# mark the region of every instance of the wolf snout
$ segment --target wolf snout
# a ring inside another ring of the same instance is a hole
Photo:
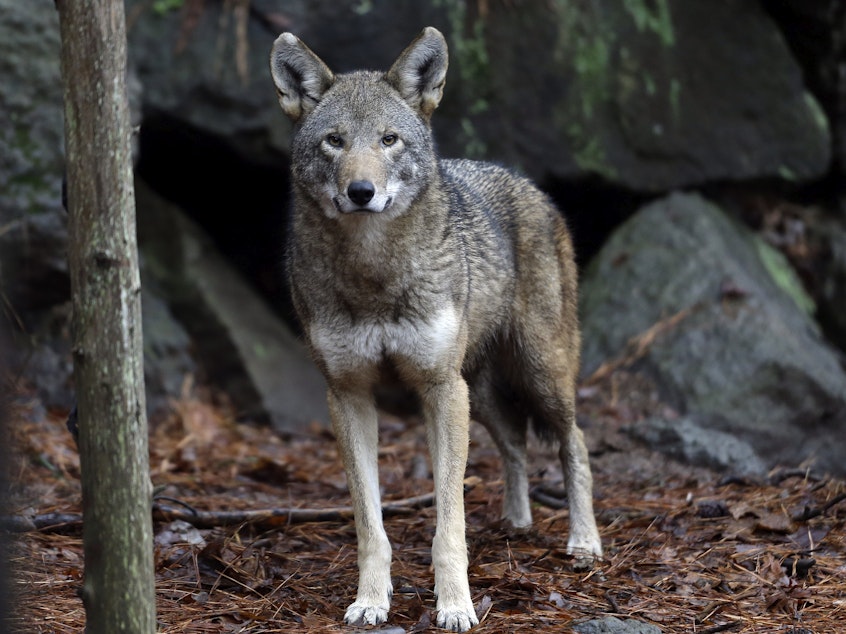
[[[363,207],[371,201],[375,195],[376,191],[376,187],[372,182],[364,180],[357,180],[350,183],[347,189],[347,195],[350,200],[357,205]]]

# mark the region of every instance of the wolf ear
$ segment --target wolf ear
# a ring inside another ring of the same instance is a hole
[[[438,105],[442,97],[448,63],[447,44],[441,32],[432,27],[426,27],[418,36],[402,53],[384,77],[387,82],[395,88],[410,106],[420,112],[423,117],[428,120]]]
[[[270,58],[271,73],[276,87],[281,108],[290,119],[295,122],[311,112],[316,106],[326,91],[334,83],[334,75],[322,60],[316,55],[298,38],[292,34],[287,32],[281,34],[274,43]]]

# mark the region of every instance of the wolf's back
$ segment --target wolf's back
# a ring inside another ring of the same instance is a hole
[[[452,222],[462,233],[466,232],[483,248],[506,250],[512,267],[517,266],[517,260],[528,258],[527,250],[534,249],[560,260],[559,266],[568,267],[573,257],[572,245],[562,216],[551,200],[528,179],[496,164],[463,159],[446,159],[439,161],[441,179],[444,189],[449,193],[451,204],[450,215]],[[548,253],[545,246],[553,246],[557,254]]]
[[[469,160],[443,160],[439,162],[441,183],[450,200],[449,225],[459,234],[466,261],[469,291],[469,316],[477,314],[508,329],[507,323],[523,323],[531,312],[550,324],[567,323],[571,329],[572,345],[577,347],[577,329],[575,325],[577,272],[571,240],[563,217],[550,199],[527,179],[497,165]],[[494,307],[503,312],[500,319],[493,318],[485,309]],[[573,358],[578,359],[578,352],[572,352]]]

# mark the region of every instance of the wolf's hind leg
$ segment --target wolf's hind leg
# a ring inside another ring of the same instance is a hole
[[[512,399],[502,392],[505,388],[503,381],[497,382],[495,372],[490,365],[485,365],[471,380],[471,416],[485,426],[499,449],[502,458],[505,484],[502,518],[506,523],[515,528],[527,528],[531,526],[532,520],[528,491],[529,486],[526,468],[527,416],[516,407]]]
[[[333,427],[344,465],[353,506],[358,546],[359,585],[355,602],[348,607],[344,621],[349,624],[374,625],[386,622],[392,594],[392,585],[390,577],[391,547],[383,526],[378,477],[378,459],[377,454],[378,430],[376,409],[370,394],[363,391],[350,391],[330,390],[328,399]]]
[[[567,552],[575,556],[577,569],[589,567],[594,559],[602,556],[601,542],[595,520],[592,495],[592,475],[582,432],[577,426],[575,408],[575,369],[563,351],[569,349],[544,341],[536,344],[524,343],[524,375],[528,381],[533,403],[533,408],[554,433],[560,442],[559,454],[569,503],[570,529]]]
[[[560,442],[559,453],[569,504],[570,531],[568,541],[567,552],[576,557],[575,568],[589,568],[594,559],[602,556],[602,547],[594,515],[592,491],[592,475],[582,432],[576,424],[575,407],[575,397],[558,395],[556,399],[559,404],[556,408],[558,412],[555,429]]]
[[[570,508],[570,533],[567,552],[575,556],[575,568],[589,568],[595,558],[602,556],[602,549],[594,514],[592,496],[592,476],[588,459],[588,454],[583,438],[583,434],[576,424],[574,414],[568,430],[562,430],[559,454],[562,465]]]

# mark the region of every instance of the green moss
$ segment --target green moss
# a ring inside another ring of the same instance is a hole
[[[818,102],[809,92],[805,92],[804,99],[814,122],[821,131],[827,136],[830,134],[830,126],[829,121],[824,111]]]
[[[665,46],[672,46],[676,43],[669,4],[669,0],[624,0],[624,7],[632,17],[639,32],[649,31],[655,33]]]
[[[811,316],[816,310],[815,302],[807,293],[797,275],[783,254],[775,249],[758,237],[755,237],[754,242],[759,258],[778,286],[789,295],[800,309]]]
[[[657,92],[657,87],[655,81],[653,77],[647,73],[644,73],[642,80],[643,80],[646,93],[649,96],[654,96]]]
[[[465,0],[435,0],[433,5],[446,9],[450,30],[449,39],[450,57],[455,58],[460,82],[468,95],[474,95],[472,101],[466,105],[466,111],[470,117],[482,114],[489,110],[490,102],[487,96],[490,85],[490,60],[488,55],[484,21],[478,18],[473,22],[470,36],[466,35],[467,8]],[[461,141],[465,149],[464,155],[470,158],[484,158],[487,153],[487,146],[478,133],[471,118],[466,117],[461,120]]]
[[[270,358],[272,353],[263,342],[259,341],[253,341],[252,344],[252,349],[253,353],[258,359],[265,360]]]
[[[565,68],[572,68],[574,73],[569,93],[572,97],[555,113],[556,128],[563,131],[567,138],[575,161],[580,169],[612,178],[616,176],[614,168],[608,163],[598,113],[605,111],[612,99],[616,70],[615,65],[618,43],[616,34],[618,30],[609,15],[590,6],[576,9],[569,0],[557,0],[555,5],[558,34],[553,57],[556,65]],[[629,51],[620,51],[619,55],[625,58]]]
[[[796,172],[793,169],[786,165],[781,165],[778,169],[778,173],[779,177],[785,180],[790,182],[794,182],[798,180]]]
[[[44,201],[59,196],[56,187],[61,177],[56,172],[61,168],[52,164],[43,149],[33,137],[33,128],[27,122],[32,120],[28,117],[13,116],[11,122],[14,126],[3,131],[0,147],[5,147],[16,158],[12,159],[18,167],[5,176],[5,196],[16,201],[15,206],[30,212],[39,212],[43,210]]]
[[[599,104],[607,102],[610,96],[610,85],[608,74],[610,66],[610,48],[608,42],[599,36],[579,38],[574,42],[576,47],[573,64],[578,76],[581,113],[586,119],[592,118],[594,110]]]
[[[366,15],[370,13],[374,8],[372,0],[361,0],[353,7],[353,11],[358,15]]]
[[[450,27],[450,56],[456,58],[461,81],[466,84],[481,87],[487,86],[490,73],[490,62],[487,50],[483,20],[477,19],[473,22],[471,36],[466,36],[465,26],[467,15],[465,0],[435,0],[435,6],[445,8]],[[487,109],[488,105],[484,98],[479,98],[471,105],[475,108]]]
[[[571,125],[568,129],[568,135],[572,144],[573,158],[580,169],[586,172],[593,173],[612,179],[617,176],[616,170],[608,163],[604,148],[597,137],[583,132],[575,125]]]
[[[555,7],[557,11],[556,22],[560,25],[555,49],[553,55],[557,65],[565,67],[572,67],[576,74],[572,94],[578,95],[579,114],[586,119],[591,119],[595,110],[610,99],[612,83],[612,54],[617,48],[616,29],[606,14],[587,8],[575,9],[568,0],[557,0]]]
[[[171,11],[181,9],[185,0],[155,0],[152,5],[153,11],[160,15],[163,15]]]

